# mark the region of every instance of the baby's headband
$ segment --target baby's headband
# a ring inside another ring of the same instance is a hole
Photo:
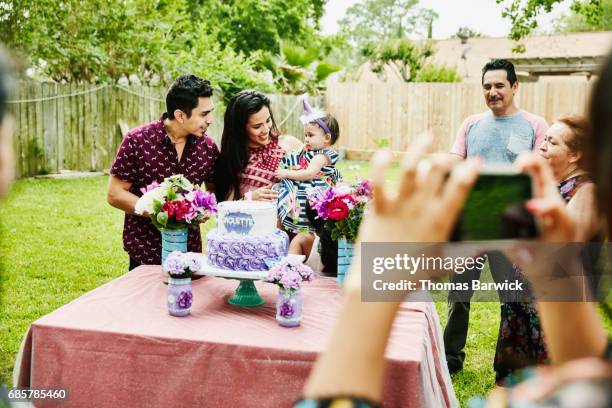
[[[303,101],[304,115],[300,116],[300,121],[305,125],[314,122],[318,124],[324,131],[326,133],[331,135],[332,134],[330,130],[327,125],[323,122],[322,118],[326,116],[325,112],[318,109],[312,108],[305,97]]]

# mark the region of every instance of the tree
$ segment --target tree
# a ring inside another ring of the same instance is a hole
[[[0,40],[23,57],[26,67],[34,68],[45,79],[62,82],[114,82],[125,76],[135,75],[144,83],[168,82],[171,78],[189,71],[208,78],[228,97],[245,88],[256,88],[262,91],[273,91],[275,84],[287,84],[257,70],[262,53],[280,54],[283,41],[287,43],[306,44],[306,50],[316,44],[321,51],[312,65],[297,67],[305,73],[293,86],[320,89],[333,64],[322,61],[340,41],[336,39],[324,39],[315,33],[326,0],[296,0],[289,2],[277,0],[0,0]]]
[[[266,78],[264,74],[256,70],[256,63],[257,55],[247,56],[235,53],[231,48],[223,48],[213,35],[208,34],[208,27],[201,23],[195,27],[194,32],[187,34],[189,38],[183,40],[189,46],[164,50],[163,58],[165,72],[169,73],[171,78],[190,72],[208,79],[222,90],[223,97],[226,103],[237,93],[245,89],[256,89],[262,92],[274,91],[274,85]]]
[[[385,40],[408,37],[409,34],[419,33],[425,36],[433,21],[439,16],[432,9],[417,9],[418,0],[363,0],[348,9],[344,18],[340,20],[339,25],[342,31],[351,43],[358,48],[363,48],[372,43],[379,43]]]
[[[512,25],[511,31],[509,37],[515,40],[519,40],[530,34],[537,26],[537,17],[542,13],[548,13],[552,11],[553,6],[564,0],[511,0],[511,3],[505,7],[502,13],[503,17],[510,18]],[[603,11],[602,4],[602,0],[573,0],[571,8],[574,13],[584,16],[588,24],[593,25],[599,25]],[[495,0],[498,4],[506,2],[506,0]]]
[[[406,38],[386,40],[377,46],[370,45],[363,49],[363,53],[370,61],[372,65],[372,71],[379,73],[383,71],[385,65],[391,63],[395,64],[399,70],[405,82],[415,81],[426,59],[434,54],[433,44],[429,41],[418,43]]]
[[[157,57],[165,43],[171,42],[186,28],[181,19],[181,2],[176,6],[170,6],[161,2],[138,0],[129,1],[105,0],[80,1],[74,0],[52,1],[13,0],[8,7],[0,8],[0,40],[29,59],[29,66],[38,66],[52,79],[58,81],[104,81],[119,77],[123,74],[136,74],[145,78],[149,73],[160,72],[162,61]]]
[[[257,50],[279,53],[281,41],[305,42],[315,36],[319,21],[324,12],[325,0],[188,0],[193,22],[201,22],[215,28],[218,40],[225,46],[232,47],[235,51],[249,55]]]
[[[320,46],[315,44],[306,48],[290,43],[282,43],[280,54],[276,55],[268,53],[261,58],[260,63],[264,67],[272,74],[275,85],[282,93],[293,94],[301,94],[305,93],[316,94],[320,93],[325,87],[325,80],[333,73],[339,71],[340,67],[333,64],[328,61],[323,59],[326,51]]]
[[[444,65],[436,65],[429,63],[427,63],[419,70],[414,82],[461,82],[462,78],[458,73],[456,66],[449,67]]]
[[[207,25],[190,20],[187,0],[92,0],[88,1],[66,0],[13,0],[8,7],[0,0],[0,40],[25,57],[27,66],[36,68],[49,79],[62,82],[114,82],[123,76],[137,75],[142,82],[147,83],[155,79],[192,72],[209,78],[227,94],[248,87],[270,90],[271,86],[262,75],[254,71],[254,57],[246,57],[219,43],[213,24]]]
[[[612,0],[602,0],[601,6],[602,8],[602,13],[599,19],[599,24],[593,24],[588,22],[586,16],[573,10],[568,14],[560,17],[554,21],[552,25],[553,26],[552,33],[559,33],[581,32],[596,31],[603,31],[612,30]]]
[[[452,37],[453,38],[459,38],[464,37],[471,38],[482,37],[484,36],[480,33],[466,26],[461,26],[457,31]]]

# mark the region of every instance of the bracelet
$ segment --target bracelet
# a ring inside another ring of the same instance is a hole
[[[254,200],[252,198],[252,191],[248,191],[248,192],[244,194],[244,198],[246,201],[250,201]]]

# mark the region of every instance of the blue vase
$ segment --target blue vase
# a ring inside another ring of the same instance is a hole
[[[162,241],[162,266],[165,262],[167,257],[171,252],[175,251],[179,251],[185,253],[187,252],[188,228],[183,228],[181,229],[166,229],[161,231]]]
[[[192,303],[193,303],[193,296],[191,282],[191,278],[186,278],[178,279],[170,277],[168,280],[167,305],[168,313],[173,316],[182,317],[189,315]]]
[[[354,251],[354,244],[350,242],[343,238],[338,240],[338,250],[337,273],[337,280],[340,285],[342,285],[349,270],[349,268],[352,262]]]

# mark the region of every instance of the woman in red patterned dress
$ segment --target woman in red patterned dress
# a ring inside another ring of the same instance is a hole
[[[280,137],[270,106],[270,100],[264,95],[255,91],[243,91],[234,96],[230,101],[224,116],[224,127],[221,143],[221,151],[215,165],[215,189],[218,201],[246,199],[273,201],[277,201],[278,193],[271,188],[273,184],[279,181],[275,175],[281,160],[287,150],[301,147],[300,142],[290,136]]]

